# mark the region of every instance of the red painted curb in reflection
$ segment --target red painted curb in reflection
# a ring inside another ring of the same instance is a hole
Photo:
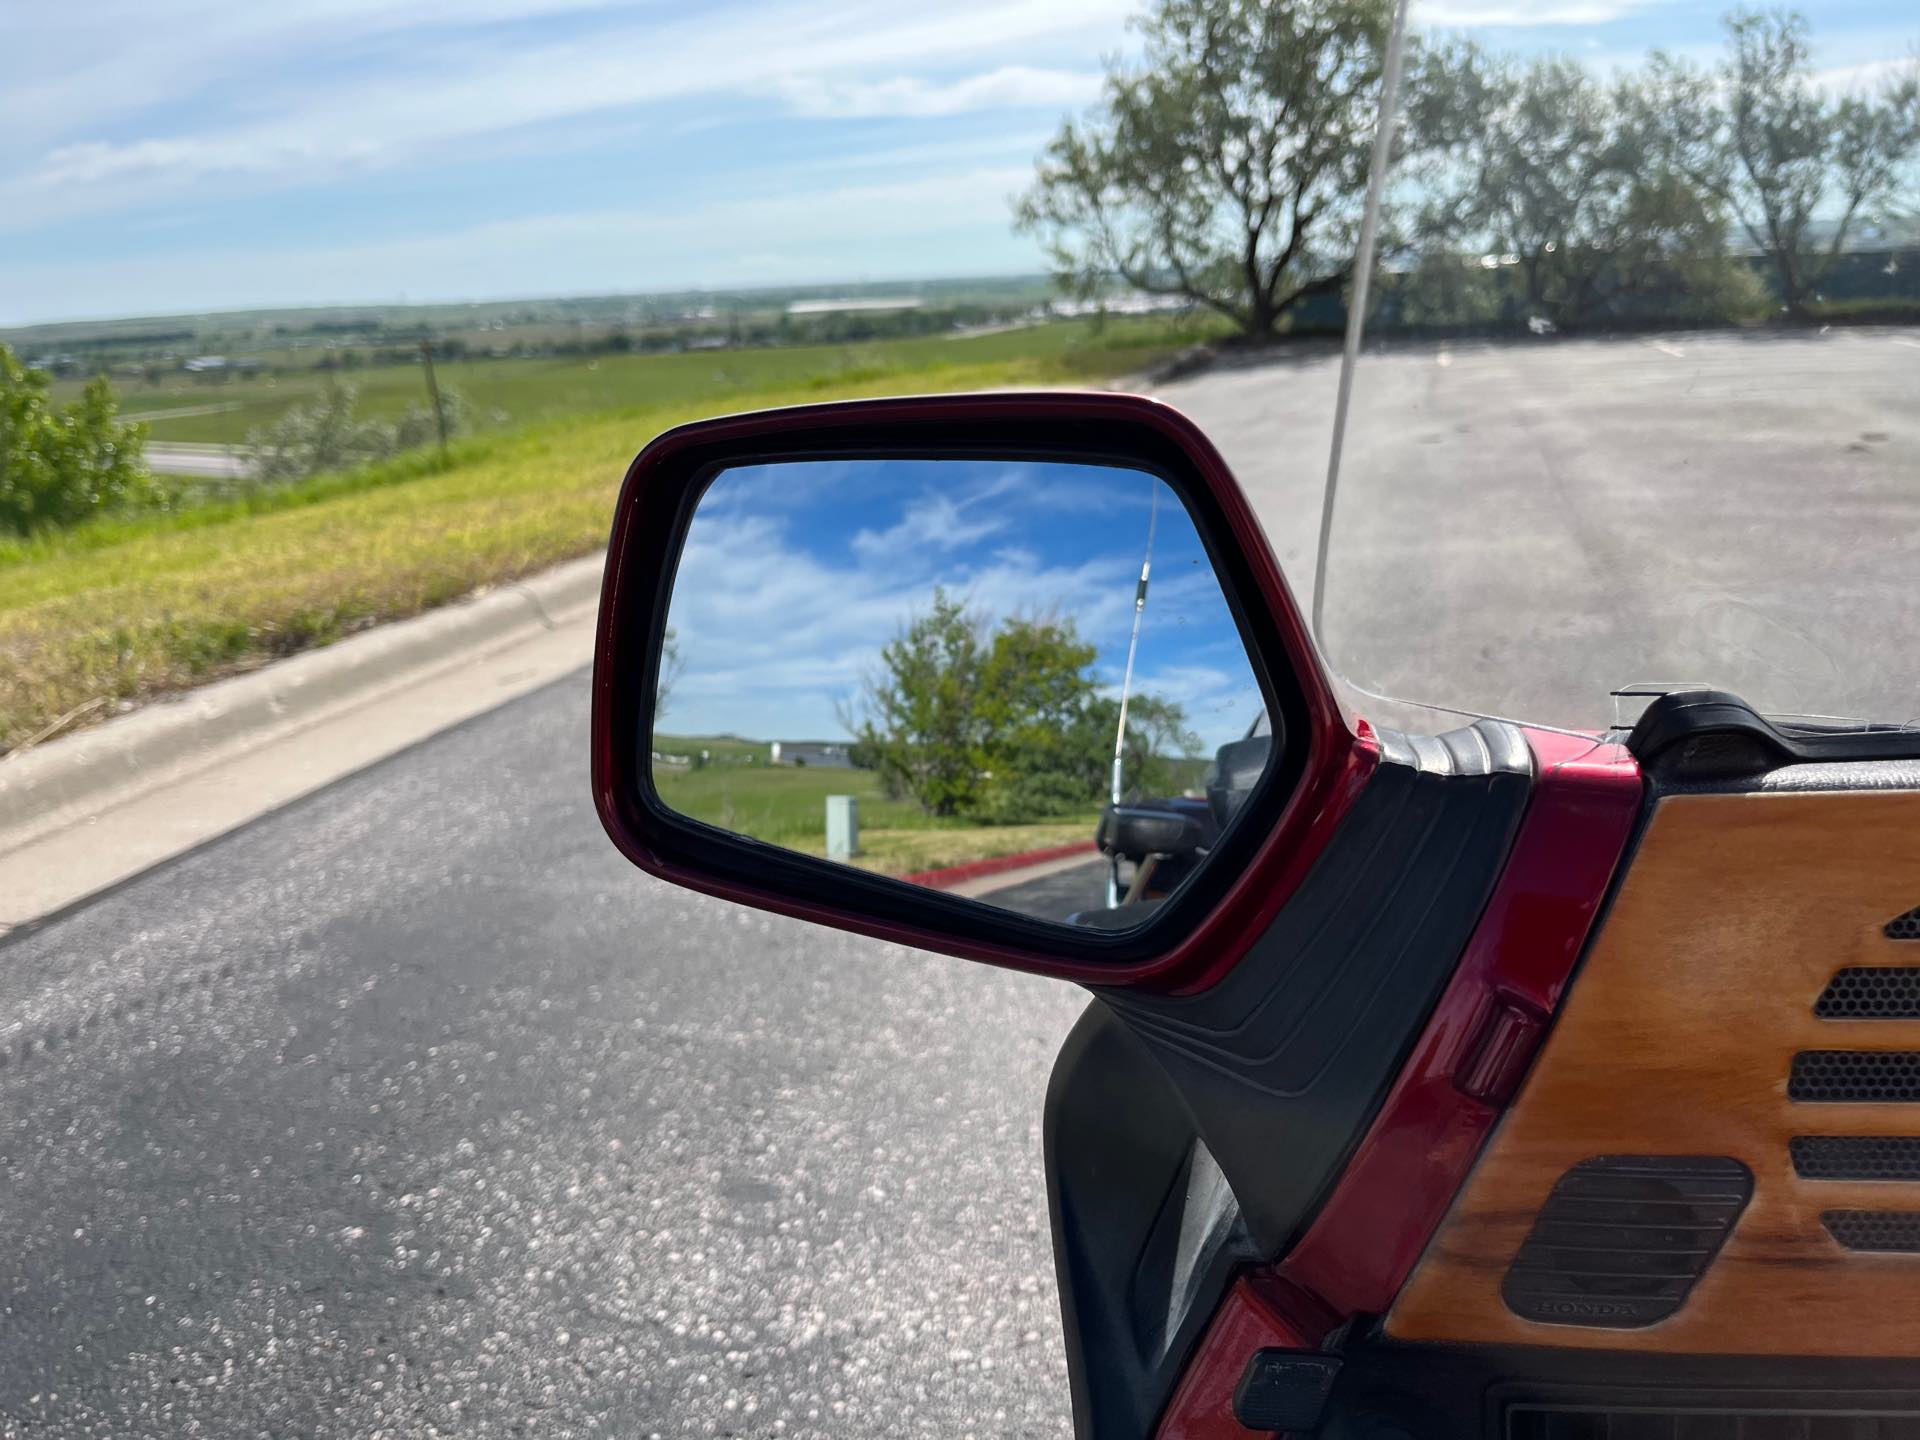
[[[903,875],[899,878],[908,883],[939,889],[1053,860],[1095,852],[1097,847],[1094,841],[1088,840],[1004,856],[994,857],[943,868]]]

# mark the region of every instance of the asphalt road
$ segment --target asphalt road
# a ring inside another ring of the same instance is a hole
[[[774,920],[654,885],[616,859],[587,805],[583,677],[493,711],[0,946],[0,1435],[1063,1435],[1068,1419],[1039,1160],[1040,1103],[1051,1055],[1081,1004],[1070,989]],[[1920,501],[1920,338],[1865,331],[1779,341],[1706,338],[1394,349],[1363,369],[1336,548],[1336,631],[1367,676],[1433,697],[1501,696],[1537,719],[1590,719],[1598,691],[1621,678],[1777,679],[1787,655],[1845,705],[1911,700]],[[1239,470],[1304,596],[1334,387],[1328,355],[1308,354],[1170,386]],[[1683,592],[1685,625],[1655,613]]]
[[[201,477],[240,478],[248,475],[251,467],[240,447],[214,444],[165,443],[149,441],[144,454],[149,468],[157,473]]]
[[[1086,863],[1037,878],[1013,883],[982,894],[979,898],[994,905],[1044,919],[1065,920],[1079,912],[1106,908],[1107,861],[1097,858]]]
[[[587,799],[585,675],[577,675],[394,757],[0,947],[0,1433],[73,1436],[1064,1435],[1067,1405],[1039,1150],[1040,1100],[1053,1051],[1082,1004],[1072,989],[817,930],[667,889],[634,872],[604,841]]]

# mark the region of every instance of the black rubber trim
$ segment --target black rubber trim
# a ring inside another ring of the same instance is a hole
[[[1344,1363],[1317,1435],[1323,1440],[1604,1440],[1775,1440],[1920,1440],[1920,1367],[1911,1359],[1883,1360],[1677,1355],[1654,1352],[1400,1344],[1383,1339],[1376,1329],[1349,1339],[1341,1352]],[[1542,1411],[1559,1417],[1560,1423],[1545,1429],[1529,1427]]]
[[[1648,773],[1709,777],[1750,775],[1794,764],[1920,758],[1920,729],[1892,726],[1857,729],[1827,729],[1770,721],[1735,694],[1713,690],[1678,691],[1658,697],[1645,708],[1626,740],[1627,747]]]
[[[1108,1440],[1148,1435],[1196,1341],[1220,1303],[1237,1267],[1257,1258],[1232,1193],[1199,1140],[1186,1106],[1149,1052],[1104,1002],[1095,999],[1077,1022],[1056,1060],[1046,1102],[1044,1129],[1047,1182],[1076,1434]]]
[[[1314,1213],[1377,1108],[1458,960],[1502,871],[1531,788],[1532,756],[1521,731],[1507,724],[1485,721],[1437,738],[1381,734],[1381,761],[1344,823],[1274,924],[1221,984],[1186,998],[1111,992],[1106,1002],[1155,1055],[1194,1116],[1198,1131],[1239,1197],[1250,1233],[1266,1257],[1281,1255]]]

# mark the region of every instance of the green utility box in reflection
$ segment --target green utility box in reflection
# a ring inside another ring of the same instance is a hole
[[[827,855],[832,859],[842,861],[850,860],[858,851],[858,806],[857,797],[846,795],[831,795],[826,798]]]

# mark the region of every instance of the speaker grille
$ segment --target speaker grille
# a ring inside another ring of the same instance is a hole
[[[1885,1252],[1920,1252],[1920,1212],[1869,1211],[1863,1210],[1831,1210],[1822,1213],[1822,1222],[1836,1241],[1850,1250]]]
[[[1884,927],[1884,933],[1888,938],[1896,940],[1920,940],[1920,905],[1888,921]]]
[[[1690,1156],[1605,1156],[1582,1161],[1560,1177],[1505,1278],[1502,1297],[1516,1315],[1538,1322],[1610,1328],[1633,1328],[1657,1323],[1676,1312],[1730,1233],[1751,1196],[1752,1177],[1745,1165],[1731,1158]]]
[[[1791,1100],[1805,1102],[1847,1103],[1851,1102],[1888,1103],[1920,1101],[1920,1051],[1892,1051],[1809,1050],[1797,1053],[1793,1060],[1788,1093]]]
[[[1790,1151],[1797,1175],[1802,1179],[1911,1181],[1920,1179],[1920,1136],[1801,1136],[1790,1139]]]
[[[1840,1019],[1863,1018],[1920,1018],[1920,966],[1845,967],[1834,976],[1815,1004],[1815,1014],[1821,1018]]]

